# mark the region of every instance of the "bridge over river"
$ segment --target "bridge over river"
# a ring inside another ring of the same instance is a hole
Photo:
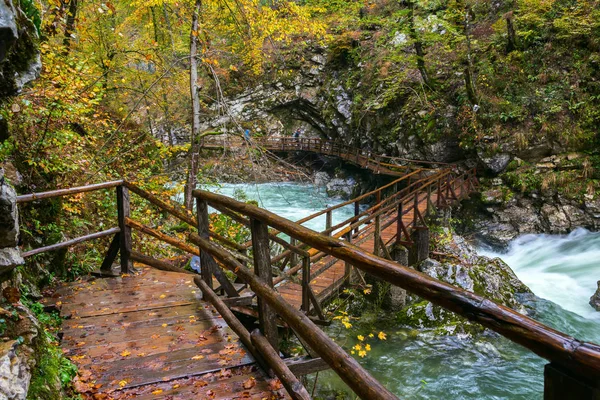
[[[254,144],[281,151],[309,151],[337,156],[378,173],[393,175],[394,181],[371,192],[293,223],[259,207],[206,191],[195,190],[196,211],[193,215],[167,200],[156,197],[131,182],[119,181],[19,196],[20,203],[101,190],[116,190],[118,218],[114,228],[22,253],[26,257],[103,237],[113,237],[98,275],[58,288],[54,295],[45,299],[46,306],[58,308],[65,319],[61,344],[67,356],[80,367],[78,389],[89,398],[207,399],[278,398],[306,399],[311,398],[298,377],[331,367],[362,399],[392,399],[397,398],[318,327],[328,323],[321,306],[343,287],[369,274],[397,286],[489,328],[550,361],[545,370],[545,399],[597,399],[599,395],[600,347],[595,344],[582,342],[481,296],[431,278],[396,261],[394,248],[399,244],[408,249],[408,265],[429,257],[428,215],[452,206],[478,189],[474,170],[460,171],[454,166],[378,157],[327,141],[282,139]],[[162,212],[175,217],[196,230],[183,240],[132,219],[129,200],[132,195],[141,197]],[[201,276],[179,269],[167,260],[139,252],[133,238],[147,235],[186,253],[201,256]],[[210,206],[251,229],[251,242],[238,244],[209,230],[208,210]],[[305,347],[308,357],[283,358],[279,351],[280,330],[289,329]],[[355,215],[333,226],[333,212],[354,203]],[[326,214],[326,229],[319,233],[304,227],[301,223]],[[250,333],[247,321],[255,317],[259,327]],[[111,268],[118,256],[120,270],[116,277]],[[271,255],[275,243],[285,251]],[[367,210],[359,205],[369,202]]]

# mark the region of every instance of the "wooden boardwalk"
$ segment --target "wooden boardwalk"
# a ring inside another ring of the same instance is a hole
[[[272,137],[257,137],[248,142],[236,139],[215,140],[207,141],[202,145],[203,149],[213,150],[227,148],[240,148],[246,146],[256,146],[274,152],[285,152],[304,151],[338,157],[352,164],[371,170],[373,173],[399,177],[405,175],[416,168],[421,170],[424,165],[438,167],[448,165],[444,163],[438,163],[405,159],[398,157],[383,156],[367,151],[336,142],[315,138],[300,138],[282,137],[278,138]]]
[[[57,306],[64,319],[61,345],[65,353],[79,368],[80,381],[76,387],[89,398],[192,399],[278,399],[287,397],[277,380],[269,381],[264,373],[256,367],[254,360],[222,318],[210,304],[202,301],[200,291],[194,284],[192,275],[161,271],[144,267],[136,274],[113,278],[92,279],[61,287],[46,301]]]
[[[318,300],[323,303],[333,296],[344,286],[346,263],[331,256],[326,256],[311,265],[311,276],[317,275],[309,283]],[[277,288],[278,292],[290,303],[300,308],[302,304],[302,285],[286,279]],[[385,215],[381,221],[382,226],[387,226],[381,230],[381,239],[386,246],[392,246],[395,242],[397,228],[396,224],[397,212],[392,212]],[[375,228],[373,222],[368,227],[359,233],[352,236],[352,243],[364,250],[370,252],[374,252],[375,246]],[[412,226],[414,222],[414,211],[410,208],[414,205],[411,200],[404,203],[404,209],[409,211],[402,216],[403,222],[406,227]],[[427,208],[427,198],[425,197],[418,204],[418,208],[421,214],[425,215]],[[430,201],[436,203],[437,195],[432,193]],[[457,187],[456,196],[462,196],[461,189]],[[316,250],[311,253],[316,254]]]

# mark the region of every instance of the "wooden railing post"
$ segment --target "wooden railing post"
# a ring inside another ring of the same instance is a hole
[[[358,217],[358,216],[360,213],[360,206],[359,201],[355,201],[354,204],[354,217]],[[355,229],[355,233],[357,233],[357,235],[359,231],[359,227],[358,225]]]
[[[430,215],[431,191],[431,184],[428,184],[427,189],[427,194],[426,203],[427,201],[426,208],[426,217],[429,217]]]
[[[332,212],[330,209],[326,214],[326,230],[328,230],[328,235],[329,236],[333,235],[332,234],[331,230],[330,232],[329,230],[332,226]]]
[[[209,226],[210,224],[208,214],[208,205],[206,201],[199,198],[196,201],[198,232],[199,236],[204,239],[209,240]],[[216,267],[214,259],[207,253],[201,250],[200,253],[201,275],[203,280],[211,290],[213,288],[213,274]]]
[[[133,270],[130,258],[131,250],[131,228],[126,224],[126,220],[130,215],[130,199],[128,187],[121,185],[116,187],[117,198],[118,222],[120,230],[119,237],[120,244],[119,249],[120,255],[121,273],[131,273]]]
[[[381,214],[377,214],[375,217],[374,248],[373,253],[377,256],[379,256],[379,252],[380,248],[379,244],[381,235]],[[377,191],[376,198],[376,204],[380,204],[381,202],[381,191]]]
[[[344,283],[346,284],[350,284],[351,282],[351,272],[352,266],[349,262],[345,262],[344,277]],[[344,239],[350,244],[352,243],[352,234],[351,230],[344,235]]]
[[[418,201],[418,190],[414,195],[413,215],[413,227],[415,227],[416,229],[418,222],[418,211],[419,213],[418,206],[419,206]]]
[[[259,278],[264,283],[271,289],[273,286],[273,280],[270,262],[270,252],[268,226],[260,220],[251,218],[251,233],[253,249],[254,267],[254,272]],[[275,350],[278,351],[279,347],[278,333],[275,319],[276,315],[268,304],[258,296],[259,327],[261,331],[267,338]]]
[[[429,257],[429,228],[420,226],[418,227],[415,226],[411,236],[412,245],[409,250],[409,265],[413,266],[418,264]]]
[[[298,262],[298,256],[296,252],[290,250],[290,267],[294,267]],[[297,245],[297,241],[294,237],[290,238],[290,243],[292,246],[296,246]]]
[[[398,242],[401,240],[403,229],[403,202],[404,201],[400,200],[397,207],[397,212],[396,233],[396,242]],[[406,237],[407,241],[411,239]]]
[[[440,209],[441,201],[441,196],[442,198],[441,191],[441,179],[438,179],[437,182],[437,200],[436,198],[437,207],[435,207],[439,210]]]
[[[545,365],[544,372],[544,400],[595,400],[600,398],[600,384],[597,379],[596,382],[577,375],[565,368],[550,363]]]
[[[311,264],[309,256],[303,257],[302,272],[302,278],[301,276],[302,282],[302,309],[307,315],[310,310],[310,273],[311,275],[310,268],[310,264]]]

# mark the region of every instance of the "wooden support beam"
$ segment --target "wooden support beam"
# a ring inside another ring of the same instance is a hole
[[[261,281],[270,288],[273,288],[273,279],[270,261],[270,252],[268,226],[259,220],[255,219],[250,219],[254,259],[254,271]],[[270,342],[274,349],[279,350],[279,341],[277,327],[275,320],[276,315],[268,304],[259,295],[258,300],[259,322],[260,329]]]
[[[360,204],[358,200],[354,202],[354,217],[356,218],[359,216],[360,212]],[[355,229],[355,233],[358,233],[359,229],[359,227],[358,225]]]
[[[126,220],[130,215],[130,200],[128,188],[122,185],[116,187],[117,198],[118,220],[120,231],[120,253],[121,273],[131,273],[133,269],[131,261],[129,257],[131,250],[131,228],[126,224]]]
[[[332,210],[328,210],[326,214],[326,225],[325,230],[328,231],[328,235],[331,236],[331,229],[330,231],[332,224]]]
[[[116,233],[113,237],[110,244],[105,257],[102,263],[100,270],[103,271],[112,271],[112,266],[118,254],[120,247],[120,233]]]
[[[309,394],[300,381],[293,374],[283,360],[279,357],[278,353],[271,345],[268,339],[261,334],[260,330],[256,329],[251,334],[252,343],[257,350],[261,352],[261,354],[277,376],[293,400],[310,400],[311,398]]]
[[[320,357],[316,358],[312,358],[307,356],[297,357],[284,359],[285,364],[286,364],[292,373],[296,376],[302,376],[330,369],[326,362],[321,359]]]
[[[313,290],[312,290],[309,285],[308,289],[308,293],[310,300],[313,305],[314,308],[317,313],[318,318],[322,321],[326,320],[325,319],[324,313],[323,313],[321,305]]]
[[[290,266],[293,267],[298,264],[298,257],[297,253],[290,251]],[[297,246],[297,240],[294,238],[290,238],[290,244],[295,247]]]
[[[429,257],[429,229],[426,227],[415,227],[411,235],[411,237],[413,244],[409,250],[409,265],[413,266],[418,264]]]

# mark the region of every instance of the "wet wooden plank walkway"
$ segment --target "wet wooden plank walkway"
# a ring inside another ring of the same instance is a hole
[[[87,398],[118,399],[134,398],[147,399],[189,399],[193,398],[212,399],[274,399],[285,398],[286,394],[277,381],[270,381],[255,365],[254,360],[222,318],[211,305],[201,300],[201,293],[193,283],[191,275],[141,268],[138,274],[114,278],[91,279],[61,287],[45,302],[56,304],[64,318],[61,346],[64,352],[79,368],[80,381],[76,386]]]

